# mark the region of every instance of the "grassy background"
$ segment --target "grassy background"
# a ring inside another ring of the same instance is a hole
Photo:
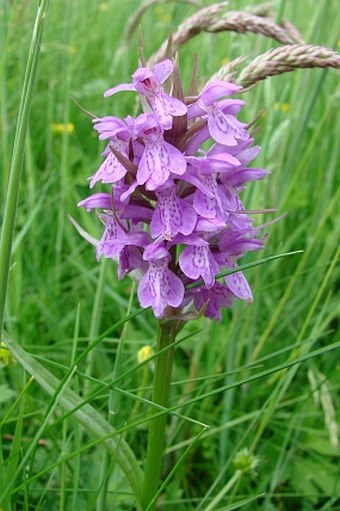
[[[251,120],[262,108],[266,109],[256,141],[264,148],[256,163],[272,171],[268,179],[250,186],[243,199],[248,208],[275,207],[287,217],[268,228],[269,237],[259,258],[302,248],[305,253],[257,267],[246,272],[254,294],[254,305],[236,304],[232,311],[224,311],[222,323],[200,320],[187,326],[183,334],[194,334],[177,349],[171,402],[184,404],[181,413],[208,426],[170,482],[162,502],[164,509],[235,509],[231,505],[250,497],[258,497],[243,509],[287,510],[340,509],[339,450],[338,438],[339,368],[338,351],[327,352],[278,372],[274,368],[336,342],[340,308],[336,288],[340,271],[335,265],[339,243],[339,155],[338,76],[334,70],[305,70],[264,81],[247,94],[243,117]],[[128,115],[134,108],[130,93],[103,99],[103,90],[129,78],[137,63],[135,33],[126,44],[122,37],[125,25],[140,1],[51,0],[46,22],[26,148],[6,316],[6,332],[60,378],[91,340],[125,315],[132,295],[132,308],[138,307],[130,279],[117,283],[114,264],[95,262],[93,249],[79,237],[66,216],[71,214],[93,235],[100,236],[97,218],[77,209],[76,204],[89,193],[86,179],[98,168],[101,150],[89,119],[69,100],[72,94],[88,110],[98,115]],[[40,442],[32,451],[23,470],[17,470],[17,458],[23,457],[52,403],[34,382],[24,391],[15,407],[10,408],[30,377],[16,363],[0,368],[0,401],[3,457],[0,461],[4,486],[9,467],[16,476],[14,487],[27,483],[11,496],[10,510],[134,509],[130,491],[119,470],[103,463],[103,447],[97,446],[78,452],[89,438],[72,418],[63,419],[58,407],[39,434]],[[0,3],[1,25],[0,81],[1,149],[1,210],[4,203],[18,105],[36,3],[23,0]],[[111,380],[117,347],[125,338],[123,359],[116,370],[123,371],[135,365],[138,349],[155,341],[155,321],[147,310],[120,332],[107,337],[78,368],[70,385],[84,396]],[[194,51],[199,51],[201,84],[227,60],[245,54],[250,58],[278,44],[259,35],[203,34],[189,42],[180,53],[184,81],[189,79]],[[288,18],[297,25],[307,42],[337,48],[339,17],[337,0],[274,1],[276,16]],[[144,419],[147,409],[132,398],[137,392],[149,399],[150,369],[135,371],[119,385],[132,395],[102,392],[92,404],[106,416],[109,402],[114,408],[113,425],[120,427],[133,418]],[[147,11],[142,22],[147,56],[157,49],[172,26],[176,26],[195,9],[182,3],[157,4]],[[174,415],[169,426],[167,471],[174,464],[202,427]],[[260,458],[256,477],[245,476],[227,493],[228,483],[236,471],[232,462],[236,452],[246,447]],[[142,460],[145,446],[145,424],[125,433]],[[259,4],[254,0],[229,1],[231,10]],[[23,432],[14,429],[19,416],[23,416]],[[262,371],[265,376],[252,382],[251,378]],[[69,132],[55,125],[71,125]],[[105,504],[102,488],[108,488]],[[74,455],[63,462],[63,455]],[[257,258],[253,253],[245,262]]]

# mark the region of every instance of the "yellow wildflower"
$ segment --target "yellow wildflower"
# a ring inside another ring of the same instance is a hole
[[[285,104],[284,102],[281,106],[281,109],[283,113],[287,113],[290,109],[290,104],[285,102]]]
[[[285,102],[281,104],[277,101],[275,102],[274,103],[274,111],[282,110],[282,113],[287,113],[290,109],[290,104],[286,102]]]
[[[0,365],[5,366],[7,366],[15,362],[10,352],[6,346],[4,342],[0,342]]]
[[[53,133],[59,134],[68,133],[66,134],[71,134],[74,132],[75,128],[73,123],[69,122],[65,124],[63,123],[51,123],[50,127]]]
[[[154,355],[154,351],[152,347],[148,345],[144,345],[138,352],[137,355],[137,359],[139,363],[143,363],[144,362],[148,359]]]

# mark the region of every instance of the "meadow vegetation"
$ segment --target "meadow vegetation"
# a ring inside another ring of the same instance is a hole
[[[224,310],[221,323],[201,318],[187,324],[178,337],[171,395],[165,476],[173,469],[160,500],[161,510],[252,510],[281,511],[340,510],[339,429],[339,284],[339,136],[340,130],[338,72],[332,69],[303,69],[262,81],[246,93],[242,119],[252,120],[264,109],[257,123],[256,143],[263,147],[255,165],[270,170],[270,176],[249,186],[242,199],[248,209],[275,208],[278,212],[255,217],[259,224],[283,217],[268,227],[264,250],[245,256],[242,264],[298,249],[304,252],[250,268],[246,274],[254,295],[253,305],[237,302],[231,310]],[[77,208],[77,203],[89,194],[87,180],[99,166],[101,149],[89,118],[70,98],[97,116],[134,114],[134,97],[127,93],[104,100],[103,91],[121,82],[128,82],[137,65],[137,31],[124,32],[140,1],[49,0],[25,150],[6,309],[4,339],[12,339],[63,383],[49,396],[36,375],[9,356],[4,346],[0,352],[0,508],[4,511],[134,510],[134,497],[125,477],[91,427],[77,417],[62,404],[69,388],[85,400],[114,427],[121,431],[139,460],[144,458],[153,363],[139,365],[137,356],[141,347],[154,346],[156,322],[151,310],[145,310],[124,323],[125,316],[139,310],[135,286],[129,278],[117,281],[115,264],[107,259],[96,263],[94,249],[75,231],[68,214],[98,239],[101,234],[97,217]],[[0,216],[6,199],[10,163],[21,89],[37,2],[18,0],[0,2],[0,61],[1,199]],[[259,34],[201,33],[179,50],[183,82],[189,85],[195,51],[199,57],[199,79],[202,86],[226,62],[245,55],[248,60],[280,44]],[[337,0],[279,0],[272,2],[276,20],[288,19],[297,26],[305,41],[339,50],[339,8]],[[150,57],[167,37],[171,26],[175,28],[198,8],[186,2],[156,2],[145,11],[141,20],[146,56]],[[230,0],[230,9],[238,10],[259,6],[257,0]],[[255,459],[254,470],[246,464]],[[199,2],[206,7],[214,2]]]

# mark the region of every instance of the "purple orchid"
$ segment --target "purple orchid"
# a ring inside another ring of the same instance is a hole
[[[124,236],[125,232],[122,227],[117,221],[114,215],[103,214],[99,216],[105,225],[105,230],[101,240],[97,248],[97,260],[103,255],[106,259],[107,258],[115,259],[124,246],[122,239]]]
[[[94,128],[99,134],[99,140],[108,140],[115,141],[119,139],[126,142],[129,138],[129,133],[128,128],[125,122],[119,118],[112,116],[106,116],[102,118],[94,118],[93,121]]]
[[[162,317],[167,306],[180,307],[184,297],[184,286],[180,278],[168,268],[170,257],[166,249],[160,247],[148,256],[149,264],[149,268],[141,280],[138,289],[138,297],[142,307],[152,307],[157,318]]]
[[[171,174],[178,175],[182,175],[186,170],[186,162],[182,153],[176,148],[163,140],[163,130],[157,119],[152,113],[147,114],[142,114],[136,119],[135,126],[135,135],[143,140],[145,147],[143,154],[138,167],[137,176],[137,181],[139,185],[146,184],[146,188],[150,190],[154,190],[160,187],[167,181]]]
[[[113,149],[127,156],[128,144],[130,137],[129,129],[125,122],[118,118],[112,116],[108,116],[103,118],[95,118],[93,121],[94,127],[99,134],[99,140],[109,140],[109,144],[102,155],[106,158],[94,175],[90,177],[90,189],[94,186],[97,181],[101,181],[104,183],[115,183],[121,180],[126,174],[127,170],[119,161],[112,151]]]
[[[179,265],[184,274],[191,279],[195,281],[196,280],[203,279],[207,289],[211,288],[214,284],[216,275],[220,272],[220,267],[216,261],[210,249],[208,242],[201,238],[195,239],[197,240],[188,237],[185,241],[187,245],[181,253],[179,257]]]
[[[215,282],[214,286],[208,289],[204,287],[198,288],[192,293],[194,297],[194,304],[198,311],[205,307],[205,316],[211,319],[222,320],[221,310],[222,308],[231,307],[232,305],[232,300],[233,296],[227,287],[219,282]]]
[[[241,271],[230,274],[225,278],[225,282],[228,288],[234,296],[238,297],[237,298],[245,300],[250,303],[253,301],[253,296],[251,290],[247,281],[243,273]],[[232,267],[233,268],[238,267],[235,262]]]
[[[218,177],[221,172],[225,172],[238,165],[240,165],[237,159],[233,157],[224,159],[224,155],[217,155],[210,158],[206,156],[201,158],[193,157],[187,157],[186,159],[190,166],[184,179],[194,184],[197,188],[193,195],[193,206],[196,212],[200,217],[210,219],[219,219],[226,221],[228,214],[228,210],[229,204],[223,192],[223,188],[218,182]]]
[[[190,235],[194,230],[197,220],[197,216],[193,208],[189,202],[176,196],[176,185],[172,185],[170,186],[156,191],[157,203],[152,220],[150,224],[150,229],[151,235],[155,238],[161,235],[166,239],[170,240],[179,233],[186,235]]]
[[[113,153],[107,150],[107,154],[106,158],[94,175],[90,177],[90,188],[93,188],[96,182],[101,181],[106,184],[111,183],[115,183],[121,180],[126,175],[127,171],[123,165],[121,164]]]
[[[159,122],[165,129],[170,129],[172,125],[172,117],[185,115],[187,112],[187,107],[181,101],[165,92],[162,85],[165,81],[172,73],[174,68],[174,64],[169,58],[153,66],[153,70],[146,68],[138,68],[132,76],[134,83],[124,83],[107,90],[104,94],[106,98],[118,92],[123,91],[137,91],[147,99]]]
[[[100,241],[95,240],[78,226],[78,231],[97,248],[97,258],[102,256],[117,261],[119,280],[128,274],[138,279],[138,298],[142,307],[152,307],[156,318],[162,318],[170,308],[182,309],[186,307],[202,310],[207,317],[221,319],[221,309],[232,305],[235,298],[251,302],[253,298],[248,282],[238,266],[238,261],[246,252],[262,249],[263,241],[257,237],[258,230],[239,197],[247,183],[263,178],[267,174],[266,170],[248,166],[261,149],[255,145],[246,125],[236,118],[244,104],[242,100],[228,98],[242,89],[236,85],[221,81],[210,82],[197,97],[179,99],[165,92],[162,84],[173,74],[174,63],[167,59],[151,68],[139,67],[132,76],[132,83],[119,85],[105,92],[106,97],[121,91],[137,91],[141,96],[144,112],[135,118],[128,116],[123,120],[113,116],[94,119],[93,123],[100,140],[106,140],[108,144],[103,154],[105,159],[90,181],[91,188],[99,181],[110,187],[107,193],[95,193],[78,204],[88,210],[97,209],[105,230]],[[222,279],[218,274],[229,271],[234,271]],[[182,90],[181,84],[177,83],[173,90]],[[180,121],[172,118],[184,116]]]
[[[232,100],[228,99],[218,102],[222,97],[239,92],[242,88],[227,82],[217,81],[206,85],[199,96],[198,101],[189,107],[188,118],[192,119],[200,116],[207,119],[208,127],[210,135],[216,142],[228,146],[236,146],[239,140],[246,140],[250,137],[245,129],[246,125],[237,120],[235,116],[245,103],[240,100]]]

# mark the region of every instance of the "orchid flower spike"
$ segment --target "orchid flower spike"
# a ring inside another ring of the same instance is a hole
[[[219,321],[223,307],[231,307],[235,298],[250,302],[254,299],[249,285],[238,265],[239,259],[247,252],[261,249],[263,245],[259,229],[243,204],[241,196],[248,183],[262,178],[267,174],[266,170],[248,166],[260,150],[249,133],[247,125],[236,118],[245,101],[229,97],[240,92],[240,87],[232,83],[215,81],[205,86],[197,96],[188,98],[174,96],[181,88],[176,81],[169,95],[164,89],[164,82],[169,78],[177,81],[179,74],[170,59],[165,59],[152,68],[140,67],[132,74],[132,82],[118,85],[106,91],[105,96],[111,96],[121,91],[134,91],[140,94],[144,111],[135,118],[128,115],[124,120],[112,115],[94,119],[93,123],[100,139],[108,142],[103,154],[104,159],[98,170],[90,177],[90,188],[101,182],[106,188],[106,192],[94,193],[78,204],[88,211],[96,210],[103,227],[102,238],[96,242],[79,227],[78,231],[96,246],[96,256],[108,258],[116,263],[119,280],[128,274],[139,279],[137,296],[142,307],[151,307],[157,319],[166,316],[171,308],[175,308],[178,315],[185,306]],[[230,271],[229,275],[220,278],[221,273]]]

